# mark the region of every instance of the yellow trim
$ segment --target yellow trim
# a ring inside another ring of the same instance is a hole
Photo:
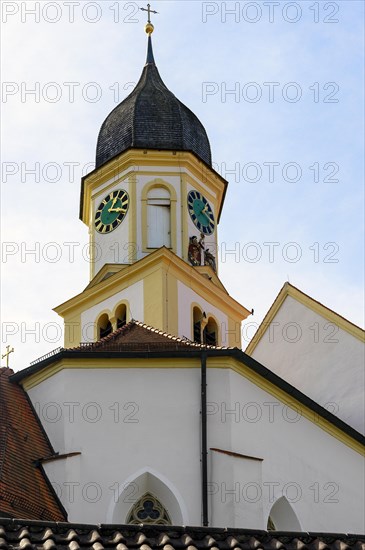
[[[210,280],[220,288],[224,291],[227,292],[226,288],[220,280],[218,276],[213,270],[210,266],[196,266],[195,269],[200,273]]]
[[[137,226],[137,209],[140,207],[137,203],[137,178],[135,173],[130,174],[129,183],[129,192],[130,200],[131,214],[129,218],[129,243],[132,244],[133,250],[132,256],[130,258],[132,262],[137,261],[138,255]]]
[[[182,249],[181,252],[181,256],[184,261],[188,262],[189,233],[188,226],[188,218],[187,205],[183,206],[187,201],[187,187],[186,180],[183,174],[180,175],[181,187],[181,245]]]
[[[96,187],[92,196],[92,200],[96,206],[95,211],[99,204],[100,198],[103,198],[109,194],[112,190],[116,189],[120,186],[125,187],[124,183],[126,182],[128,183],[129,174],[122,175],[118,175],[116,178],[109,182],[109,184],[104,187],[100,186]],[[126,190],[129,194],[128,188],[124,190]]]
[[[202,342],[202,336],[203,327],[202,329],[203,319],[203,307],[199,304],[196,302],[192,302],[190,308],[190,328],[191,332],[190,337],[189,337],[191,341],[194,341],[194,308],[198,309],[201,313],[201,328],[200,341]]]
[[[216,214],[218,218],[222,205],[227,182],[218,173],[206,166],[191,153],[187,152],[163,151],[145,150],[147,151],[133,150],[134,149],[121,153],[121,154],[103,166],[87,175],[83,180],[84,193],[83,194],[83,213],[82,220],[86,225],[90,225],[90,208],[92,203],[91,198],[95,189],[109,181],[114,185],[116,181],[121,181],[132,174],[142,174],[143,167],[156,167],[163,166],[166,168],[171,168],[171,174],[176,174],[180,172],[184,169],[190,172],[197,179],[203,181],[206,187],[214,190],[216,194],[219,208]],[[152,177],[150,169],[147,173]],[[164,172],[164,177],[168,174]]]
[[[295,409],[304,417],[329,434],[361,455],[365,455],[365,449],[363,445],[344,432],[327,420],[323,418],[269,381],[255,372],[246,365],[232,357],[208,357],[207,368],[229,369],[244,377],[258,387],[288,406]],[[162,369],[181,368],[201,368],[200,358],[171,358],[127,359],[110,359],[106,362],[99,359],[64,359],[21,381],[23,388],[28,391],[64,369],[97,369],[154,368]]]
[[[148,275],[143,277],[144,301],[144,321],[150,325],[161,330],[165,330],[164,322],[165,314],[164,307],[165,303],[164,296],[165,293],[164,288],[165,285],[161,276],[161,271],[158,266],[150,271]]]
[[[101,282],[108,273],[112,273],[113,274],[118,272],[130,264],[113,264],[107,263],[109,264],[105,264],[90,282],[86,288],[85,290],[90,288]]]
[[[245,351],[247,354],[251,355],[263,336],[284,302],[288,295],[317,314],[323,317],[362,342],[365,342],[365,331],[352,323],[332,310],[307,295],[289,283],[286,282],[279,293],[247,347]]]
[[[112,318],[115,317],[109,309],[103,309],[97,316],[95,322],[94,321],[93,334],[93,340],[96,341],[99,339],[100,322],[101,316],[106,315],[107,316],[109,321],[112,322]]]
[[[177,196],[175,188],[165,180],[161,178],[154,178],[154,179],[145,184],[142,190],[141,196],[142,210],[142,251],[145,253],[150,253],[155,250],[148,247],[148,223],[147,219],[148,195],[151,190],[155,188],[162,188],[167,190],[170,195],[170,232],[171,248],[176,254],[177,248],[177,218],[176,214]]]
[[[111,305],[104,302],[135,284],[143,282],[143,292],[140,296],[136,296],[136,300],[140,300],[143,307],[143,318],[137,319],[154,327],[176,335],[183,335],[179,333],[178,298],[178,281],[194,292],[203,300],[209,304],[204,307],[207,313],[215,307],[226,316],[228,327],[221,327],[220,338],[223,330],[228,331],[226,343],[236,348],[241,346],[240,333],[241,321],[249,315],[249,311],[229,296],[227,292],[208,279],[204,275],[188,264],[169,250],[163,247],[131,265],[126,266],[110,276],[92,284],[80,294],[57,307],[55,311],[64,318],[65,324],[77,322],[79,325],[89,309],[98,305],[101,311],[90,320],[93,326],[101,312],[108,313],[109,317],[113,319],[113,309],[117,300]],[[76,335],[81,338],[76,342],[65,335],[65,348],[74,347],[82,341],[92,338],[97,339],[97,332],[95,328],[90,336],[84,336],[85,326],[79,326]],[[129,302],[129,311],[133,314],[136,306],[134,302]],[[105,266],[104,275],[112,270],[113,265]]]
[[[235,319],[240,320],[245,319],[250,313],[247,309],[214,284],[172,252],[163,247],[133,264],[125,267],[114,275],[86,289],[81,293],[55,308],[54,311],[63,317],[70,315],[78,310],[84,311],[86,304],[90,303],[94,305],[111,296],[116,292],[142,279],[161,264],[170,265],[170,272],[174,274],[178,280],[184,282],[207,301],[212,303],[216,307]]]
[[[164,297],[166,305],[165,320],[165,331],[178,336],[179,329],[178,324],[178,279],[174,276],[170,276],[171,261],[165,269],[163,275],[165,279],[164,293]]]

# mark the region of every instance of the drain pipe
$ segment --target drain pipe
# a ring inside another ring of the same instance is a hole
[[[201,441],[202,485],[202,512],[203,526],[205,527],[209,525],[208,518],[208,483],[207,460],[207,384],[206,379],[207,357],[206,352],[202,352],[201,357]]]

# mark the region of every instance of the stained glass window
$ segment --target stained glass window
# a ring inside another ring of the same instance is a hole
[[[127,519],[127,524],[154,524],[171,525],[171,521],[167,511],[159,501],[151,493],[147,493],[137,501],[130,512]]]

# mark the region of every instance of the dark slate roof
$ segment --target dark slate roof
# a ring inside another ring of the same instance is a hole
[[[157,525],[153,526],[143,525],[91,525],[64,523],[36,522],[0,519],[0,548],[12,550],[54,550],[73,550],[86,549],[101,550],[105,549],[116,550],[269,550],[365,550],[365,537],[361,535],[316,533],[264,531],[232,528],[225,529],[205,527],[177,527]]]
[[[64,521],[67,516],[52,488],[41,466],[37,465],[38,459],[51,455],[54,451],[22,387],[10,382],[10,377],[14,372],[8,368],[0,368],[0,515],[7,515],[13,517],[23,517],[59,521]]]
[[[105,120],[101,127],[98,138],[96,154],[96,169],[129,148],[182,151],[191,151],[211,167],[212,163],[210,145],[205,129],[196,116],[170,92],[163,82],[156,67],[152,51],[151,37],[149,36],[147,61],[139,81],[132,93],[111,112]]]

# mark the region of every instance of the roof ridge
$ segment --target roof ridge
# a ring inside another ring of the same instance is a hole
[[[84,350],[90,348],[96,348],[100,347],[104,344],[113,343],[113,340],[124,333],[126,333],[136,326],[170,340],[173,342],[181,343],[187,346],[198,349],[217,350],[232,350],[237,348],[226,346],[215,346],[202,343],[194,342],[186,337],[181,337],[162,330],[135,319],[131,319],[128,323],[117,329],[106,336],[94,342],[88,342],[80,343],[80,345],[70,349],[70,351],[75,351]]]

